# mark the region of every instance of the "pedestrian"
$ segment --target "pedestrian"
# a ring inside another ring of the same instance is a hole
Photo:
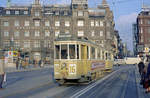
[[[2,84],[3,86],[5,72],[4,69],[4,59],[3,57],[0,61],[0,89],[3,89]]]
[[[44,67],[44,61],[41,61],[41,63],[40,67]]]
[[[146,88],[145,86],[146,90],[146,93],[149,93],[150,91],[150,58],[148,58],[148,62],[149,62],[147,69],[146,75],[145,84]]]
[[[142,75],[144,67],[145,67],[143,60],[141,60],[138,65],[138,67],[140,75]]]
[[[19,58],[17,58],[16,63],[16,68],[18,71],[19,67]]]

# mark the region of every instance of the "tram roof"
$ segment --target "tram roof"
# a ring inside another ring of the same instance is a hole
[[[94,45],[99,46],[94,42],[85,37],[78,37],[70,35],[65,35],[67,34],[63,35],[59,35],[58,38],[55,39],[55,41],[77,41],[89,43]]]

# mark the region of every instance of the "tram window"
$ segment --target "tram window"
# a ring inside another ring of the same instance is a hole
[[[89,46],[87,46],[87,59],[89,59]]]
[[[60,53],[59,55],[60,50],[60,46],[59,45],[55,45],[55,59],[59,59],[60,57]]]
[[[104,55],[104,50],[102,53],[102,59],[105,60]]]
[[[109,52],[108,55],[108,59],[111,60],[111,56]]]
[[[75,45],[69,45],[69,51],[70,59],[75,59]]]
[[[105,57],[106,61],[108,58],[108,54],[106,52]]]
[[[77,45],[77,59],[79,59],[79,45]]]
[[[100,50],[98,50],[98,59],[100,59]]]
[[[67,45],[61,45],[61,59],[67,59],[68,55],[67,50]]]
[[[95,48],[93,47],[91,47],[91,58],[94,59],[95,59]]]

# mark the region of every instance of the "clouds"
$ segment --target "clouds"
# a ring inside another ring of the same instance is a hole
[[[133,46],[133,42],[132,37],[133,39],[132,34],[132,24],[136,22],[136,20],[138,13],[135,12],[127,15],[122,15],[117,19],[116,24],[116,29],[120,31],[119,32],[121,39],[123,39],[123,42],[127,43],[128,48],[131,50],[132,50]]]

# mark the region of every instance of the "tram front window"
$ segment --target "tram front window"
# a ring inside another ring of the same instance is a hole
[[[67,50],[67,45],[61,45],[61,59],[67,59],[68,55]]]
[[[69,45],[69,51],[70,59],[75,59],[75,45]]]

